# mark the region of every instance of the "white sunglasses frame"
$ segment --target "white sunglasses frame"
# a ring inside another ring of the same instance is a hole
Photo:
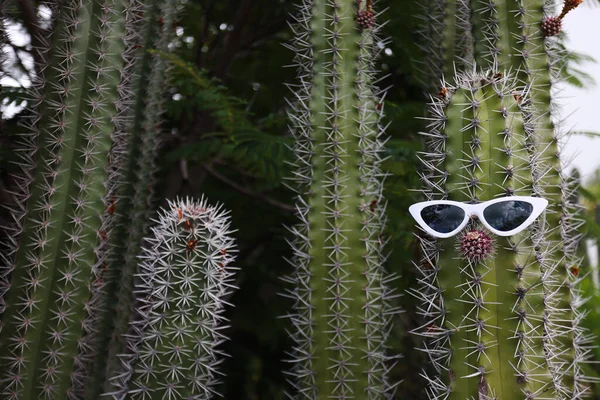
[[[441,200],[427,201],[414,204],[409,207],[409,211],[420,227],[432,236],[439,238],[448,238],[454,236],[466,226],[473,215],[477,216],[479,220],[488,230],[496,235],[505,237],[514,235],[526,229],[535,219],[539,217],[546,208],[548,204],[548,200],[539,197],[519,196],[508,196],[494,199],[476,204],[470,204],[448,200]],[[498,203],[507,201],[522,201],[530,203],[533,207],[532,213],[523,223],[513,230],[507,231],[499,231],[490,226],[485,219],[483,213],[488,206]],[[464,219],[456,229],[448,233],[441,233],[434,230],[427,225],[421,216],[421,212],[424,208],[433,205],[453,205],[462,209],[465,213]]]

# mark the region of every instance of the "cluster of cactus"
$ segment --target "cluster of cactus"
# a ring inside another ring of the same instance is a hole
[[[531,230],[531,246],[515,247],[514,243],[523,244],[518,237],[508,244],[496,243],[496,249],[509,248],[520,254],[528,248],[531,253],[529,272],[539,276],[539,281],[520,295],[527,284],[520,280],[532,276],[524,273],[516,281],[515,266],[524,267],[503,253],[504,266],[492,268],[495,276],[511,269],[513,276],[498,283],[504,297],[509,293],[525,299],[542,295],[540,310],[533,304],[535,323],[528,324],[532,332],[524,336],[514,329],[515,315],[493,319],[496,328],[494,347],[502,347],[503,334],[513,332],[513,347],[525,336],[537,343],[541,337],[542,352],[505,354],[513,367],[493,371],[515,378],[524,377],[512,388],[519,388],[523,393],[512,396],[493,394],[506,389],[497,379],[488,377],[489,368],[468,359],[483,348],[472,332],[479,319],[473,319],[473,309],[484,305],[487,316],[490,300],[492,310],[500,301],[485,299],[492,291],[478,291],[481,272],[464,266],[464,260],[445,258],[448,244],[423,240],[425,257],[420,266],[425,275],[425,286],[414,293],[425,300],[423,312],[431,321],[422,332],[433,339],[426,347],[439,375],[430,378],[430,398],[462,398],[474,396],[479,391],[489,398],[542,398],[577,399],[584,396],[587,384],[580,367],[586,356],[585,346],[588,339],[579,325],[581,316],[576,309],[582,300],[577,288],[579,261],[576,256],[577,240],[577,205],[572,202],[572,185],[568,185],[562,174],[559,153],[560,134],[552,120],[551,82],[559,77],[556,67],[562,56],[556,35],[560,32],[560,22],[565,15],[580,4],[581,0],[566,0],[559,16],[552,16],[553,1],[538,0],[493,1],[426,1],[425,49],[429,52],[428,82],[455,76],[453,70],[461,71],[452,91],[445,82],[429,110],[431,125],[427,133],[428,148],[424,156],[425,195],[429,198],[449,198],[464,201],[486,200],[491,196],[507,196],[519,193],[544,197],[550,203],[544,220],[538,221]],[[507,118],[503,109],[492,106],[493,114],[478,117],[481,101],[469,102],[475,95],[466,96],[465,90],[479,80],[472,71],[491,71],[492,76],[512,75],[510,89],[502,98],[513,97],[519,102],[524,138],[517,138],[516,144],[505,141],[487,149],[488,155],[479,156],[467,131],[478,137],[501,134],[500,130],[487,128]],[[514,147],[523,145],[526,152],[520,155],[518,164],[506,157],[515,157]],[[503,298],[511,313],[520,309],[515,299]],[[528,362],[545,370],[533,378],[528,371]],[[480,178],[478,171],[486,171],[485,163],[495,172]],[[458,287],[456,271],[461,271],[462,285]],[[465,102],[459,113],[454,101]],[[549,376],[552,384],[540,385]],[[462,142],[462,147],[453,147],[457,140]],[[479,383],[468,384],[476,376]],[[478,285],[468,281],[476,278]],[[504,180],[496,181],[504,173]]]
[[[20,193],[16,194],[15,224],[0,273],[0,399],[97,399],[103,394],[116,399],[207,399],[215,396],[225,324],[224,309],[233,286],[234,245],[226,212],[203,201],[177,200],[159,214],[150,238],[143,242],[151,224],[155,162],[167,64],[160,56],[171,43],[178,0],[68,0],[52,10],[53,36],[43,40],[48,64],[37,78],[32,116],[24,140]],[[428,82],[442,79],[442,88],[429,104],[423,174],[426,198],[478,202],[511,195],[544,196],[550,203],[546,216],[513,237],[492,238],[475,219],[457,239],[434,240],[421,236],[424,257],[418,264],[422,286],[411,292],[423,301],[420,312],[427,321],[417,332],[424,337],[433,370],[426,393],[433,399],[579,399],[585,395],[585,380],[581,372],[586,337],[579,326],[577,241],[572,188],[562,177],[557,131],[552,121],[550,87],[558,57],[556,38],[563,17],[582,1],[566,0],[560,16],[546,15],[546,0],[427,0],[426,36]],[[294,26],[293,48],[299,81],[292,89],[291,131],[295,138],[295,172],[290,185],[296,191],[298,224],[291,229],[292,270],[286,295],[293,300],[292,398],[392,399],[394,386],[387,378],[394,359],[387,352],[393,296],[384,264],[385,201],[382,194],[383,94],[376,86],[376,61],[382,42],[372,0],[303,0]]]
[[[378,50],[377,27],[371,1],[337,0],[312,0],[303,2],[300,13],[296,20],[292,47],[296,54],[299,83],[292,86],[295,107],[290,114],[295,141],[296,169],[292,185],[297,194],[297,206],[300,223],[292,229],[292,241],[294,274],[287,279],[293,286],[287,294],[295,301],[295,310],[290,316],[294,329],[292,336],[296,343],[292,357],[294,364],[291,382],[296,391],[292,397],[309,399],[340,398],[382,399],[391,395],[386,375],[390,366],[385,352],[389,318],[393,313],[389,280],[382,266],[384,260],[382,235],[385,207],[382,195],[382,178],[381,164],[382,138],[380,93],[374,86],[376,69],[374,63]]]
[[[41,398],[66,398],[74,396],[83,388],[78,368],[74,365],[82,346],[80,339],[84,331],[95,327],[83,326],[91,285],[100,274],[104,259],[97,254],[107,227],[102,216],[106,212],[105,197],[107,187],[112,139],[123,134],[125,113],[121,86],[125,47],[124,1],[74,1],[53,10],[55,29],[51,41],[47,43],[49,64],[39,78],[35,114],[28,127],[22,177],[28,181],[19,186],[24,190],[18,196],[19,206],[23,207],[15,217],[17,222],[12,251],[2,272],[5,303],[2,312],[3,327],[0,336],[0,357],[8,363],[1,373],[0,381],[4,382],[2,398],[28,399]]]
[[[223,340],[225,298],[231,290],[233,250],[226,214],[205,202],[178,201],[160,218],[139,265],[138,254],[142,252],[142,240],[151,222],[152,191],[166,64],[157,53],[167,51],[172,38],[178,1],[106,0],[69,0],[51,10],[52,37],[40,38],[45,65],[34,83],[31,118],[24,127],[19,192],[15,194],[14,219],[0,271],[0,399],[95,399],[104,394],[135,398],[158,398],[175,393],[191,398],[211,398],[217,381],[218,346]],[[148,383],[133,365],[142,363],[148,372],[153,364],[165,380]],[[134,291],[134,273],[141,268],[142,279]],[[169,369],[167,360],[180,365],[180,370]],[[120,307],[114,318],[115,303]]]

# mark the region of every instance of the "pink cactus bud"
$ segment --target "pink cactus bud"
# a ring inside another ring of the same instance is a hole
[[[470,261],[478,263],[486,259],[492,253],[493,247],[493,241],[483,230],[470,230],[460,237],[460,254]]]
[[[554,36],[560,33],[562,29],[562,21],[560,17],[551,16],[545,18],[542,23],[542,33],[544,37]]]

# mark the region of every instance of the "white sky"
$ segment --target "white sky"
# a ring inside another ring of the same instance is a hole
[[[580,89],[568,86],[560,93],[561,114],[565,119],[565,128],[577,131],[587,131],[600,132],[600,6],[592,7],[588,3],[573,11],[565,17],[563,27],[569,38],[567,45],[568,49],[594,57],[597,62],[583,64],[580,68],[592,76],[596,80],[596,85],[590,88]],[[589,178],[594,171],[600,167],[600,138],[590,138],[577,135],[569,136],[563,151],[564,160],[572,160],[571,164],[579,169],[585,182],[585,178]]]

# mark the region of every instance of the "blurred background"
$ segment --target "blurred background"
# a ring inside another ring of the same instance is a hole
[[[288,25],[296,0],[186,0],[176,29],[177,39],[171,44],[178,61],[171,71],[167,119],[162,136],[163,144],[159,166],[160,184],[155,190],[156,199],[206,195],[210,202],[221,202],[230,210],[240,249],[237,266],[242,270],[237,283],[240,288],[231,299],[235,306],[228,312],[231,323],[226,351],[230,355],[223,367],[225,377],[221,392],[227,400],[283,399],[287,389],[285,360],[292,344],[287,336],[288,321],[284,318],[290,307],[288,300],[278,295],[285,288],[281,278],[292,271],[285,259],[289,254],[286,227],[294,223],[292,192],[285,188],[285,177],[292,176],[289,167],[291,138],[286,129],[286,84],[295,81],[295,69],[286,67],[294,55],[282,45],[291,38]],[[419,0],[382,0],[377,3],[387,21],[382,37],[391,39],[380,44],[384,49],[381,63],[382,87],[389,87],[384,111],[390,124],[386,168],[390,173],[386,187],[388,206],[389,270],[403,276],[394,283],[400,293],[416,283],[411,259],[416,259],[417,248],[413,235],[413,223],[406,211],[409,205],[418,200],[417,152],[422,148],[418,133],[423,127],[421,117],[427,99],[422,87],[418,60],[423,59],[418,44]],[[563,154],[566,174],[581,177],[580,201],[586,206],[581,216],[585,221],[581,251],[585,258],[582,268],[583,288],[589,296],[587,325],[600,334],[600,295],[598,291],[596,239],[600,237],[600,85],[600,34],[600,9],[589,0],[583,7],[565,18],[563,43],[573,52],[564,71],[566,81],[555,88],[560,105],[557,121],[565,134]],[[10,203],[14,155],[13,146],[19,119],[27,114],[27,90],[35,73],[29,33],[34,15],[41,25],[48,17],[44,1],[7,1],[4,14],[7,38],[1,49],[5,57],[1,71],[0,204]],[[393,380],[403,380],[398,391],[404,399],[421,399],[424,382],[419,375],[425,363],[417,338],[405,333],[420,324],[408,295],[399,300],[406,311],[395,320],[392,352],[403,354],[404,359],[393,369]],[[10,217],[0,210],[0,226]],[[600,398],[600,389],[594,388],[596,398]]]

